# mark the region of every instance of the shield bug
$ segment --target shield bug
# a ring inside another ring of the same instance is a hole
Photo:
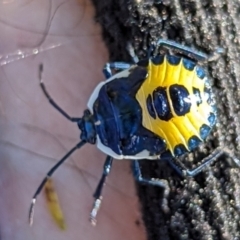
[[[49,171],[33,196],[29,214],[30,224],[33,219],[33,210],[37,197],[47,181],[61,164],[75,151],[87,143],[96,144],[99,149],[107,155],[101,178],[94,194],[95,201],[90,216],[92,223],[96,224],[96,216],[101,204],[103,187],[112,165],[113,159],[132,159],[133,174],[137,181],[144,183],[167,188],[166,182],[156,179],[149,179],[142,177],[139,160],[144,159],[157,160],[166,159],[181,176],[194,176],[224,153],[230,154],[223,149],[218,148],[205,158],[200,165],[193,169],[186,168],[182,162],[178,161],[178,157],[193,150],[206,140],[217,119],[216,108],[213,93],[209,81],[206,70],[202,65],[206,64],[208,61],[215,60],[215,55],[210,56],[172,41],[160,39],[157,43],[154,52],[160,47],[177,52],[176,54],[164,53],[153,54],[152,48],[147,58],[139,61],[130,48],[134,63],[119,62],[107,63],[103,70],[107,80],[98,84],[89,99],[86,110],[81,118],[72,118],[51,98],[42,80],[42,64],[40,68],[40,87],[52,106],[62,114],[67,119],[77,124],[81,132],[80,137],[81,141],[74,147]],[[235,162],[239,165],[239,160],[232,156]],[[112,75],[112,69],[117,70],[116,74]]]

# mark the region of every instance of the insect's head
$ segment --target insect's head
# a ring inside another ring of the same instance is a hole
[[[96,133],[94,121],[93,116],[90,112],[89,110],[85,110],[84,113],[83,117],[78,121],[78,126],[81,132],[80,137],[80,139],[92,144],[95,144],[96,140]]]

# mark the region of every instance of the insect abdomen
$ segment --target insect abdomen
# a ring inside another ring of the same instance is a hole
[[[168,55],[164,57],[159,57],[150,61],[148,67],[148,77],[137,93],[136,97],[142,107],[143,117],[142,125],[165,140],[168,148],[174,156],[180,155],[187,151],[190,151],[199,145],[209,134],[211,128],[215,123],[216,118],[212,93],[203,69],[191,61],[186,59]]]

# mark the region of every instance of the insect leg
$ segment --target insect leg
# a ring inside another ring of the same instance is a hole
[[[133,175],[136,180],[137,181],[144,184],[156,186],[161,187],[165,189],[169,187],[168,186],[167,181],[161,179],[157,179],[151,178],[152,179],[143,178],[142,175],[138,160],[133,160],[132,163],[132,169]]]
[[[131,43],[129,42],[127,45],[127,50],[132,58],[133,62],[134,63],[118,62],[110,62],[106,63],[103,69],[103,72],[106,78],[107,79],[112,76],[112,73],[111,68],[118,71],[120,70],[124,70],[128,69],[133,65],[138,63],[139,61],[138,57],[136,55],[133,47]]]
[[[112,69],[116,71],[119,71],[129,69],[132,65],[132,64],[124,62],[110,62],[106,63],[103,69],[103,73],[107,80],[109,78],[113,75],[112,73]]]
[[[177,50],[186,55],[198,61],[204,61],[208,60],[209,56],[206,54],[191,48],[177,43],[176,42],[162,39],[159,39],[157,43],[157,46],[163,46],[172,49]]]
[[[39,75],[40,85],[43,92],[45,96],[49,101],[52,106],[64,116],[64,117],[73,122],[77,122],[81,120],[81,118],[70,117],[56,102],[52,99],[50,95],[46,89],[45,85],[42,78],[43,68],[43,64],[40,64],[39,69]]]
[[[221,53],[222,55],[225,51],[223,48],[219,47],[217,47],[215,51],[210,55],[209,56],[207,60],[208,62],[215,61],[221,56]]]
[[[132,165],[132,170],[135,180],[141,183],[153,186],[155,186],[163,188],[163,195],[161,207],[162,209],[165,213],[169,212],[168,201],[168,197],[170,192],[170,188],[168,183],[167,180],[163,179],[158,179],[150,178],[152,179],[143,178],[142,175],[138,160],[133,160]]]
[[[215,161],[219,157],[223,154],[225,153],[219,148],[218,148],[216,149],[209,155],[203,159],[201,165],[199,165],[199,166],[195,168],[190,170],[186,170],[186,175],[192,177],[196,176],[199,173],[205,168]]]
[[[46,177],[44,178],[34,194],[32,199],[30,208],[29,213],[29,223],[31,226],[33,222],[34,208],[36,201],[37,197],[40,193],[44,187],[49,178],[51,177],[53,173],[57,170],[59,166],[63,164],[74,151],[82,147],[86,142],[87,141],[81,141],[74,147],[60,160],[52,167],[46,175]]]
[[[230,151],[218,147],[209,155],[203,159],[201,164],[195,168],[190,170],[184,166],[185,165],[179,162],[177,163],[171,159],[170,158],[169,162],[172,166],[180,175],[185,176],[193,177],[197,175],[199,173],[216,160],[217,160],[217,158],[224,154],[225,154],[231,157],[235,164],[239,167],[240,167],[240,160],[238,159],[230,153],[228,152]]]
[[[135,64],[139,62],[139,60],[136,54],[135,53],[134,49],[131,43],[129,41],[127,45],[127,50],[132,58],[132,59]]]
[[[96,218],[98,211],[100,208],[102,200],[102,192],[106,179],[109,174],[111,170],[113,159],[111,156],[107,156],[103,167],[103,171],[102,176],[100,180],[93,196],[95,199],[93,206],[93,208],[90,214],[90,220],[93,225],[96,225]]]

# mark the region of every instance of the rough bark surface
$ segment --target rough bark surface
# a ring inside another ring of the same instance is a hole
[[[173,40],[209,53],[213,52],[216,47],[220,46],[225,49],[225,53],[216,61],[207,64],[208,70],[216,97],[218,112],[218,123],[211,135],[203,146],[196,151],[184,157],[183,161],[192,166],[200,162],[202,158],[218,146],[227,147],[240,158],[240,112],[239,108],[240,90],[239,86],[240,82],[240,42],[240,2],[236,0],[165,0],[159,1],[155,0],[107,0],[103,1],[93,0],[96,10],[96,19],[102,26],[104,39],[109,51],[111,61],[118,60],[126,61],[130,59],[125,47],[128,41],[132,43],[139,57],[143,57],[151,43],[156,41],[159,37]],[[141,166],[145,176],[169,180],[170,192],[168,198],[164,198],[162,189],[137,184],[139,197],[142,205],[142,212],[149,240],[186,239],[199,239],[203,240],[220,239],[240,239],[240,221],[239,217],[240,209],[240,170],[234,166],[229,158],[223,156],[209,168],[194,178],[181,179],[165,162],[143,161]]]

